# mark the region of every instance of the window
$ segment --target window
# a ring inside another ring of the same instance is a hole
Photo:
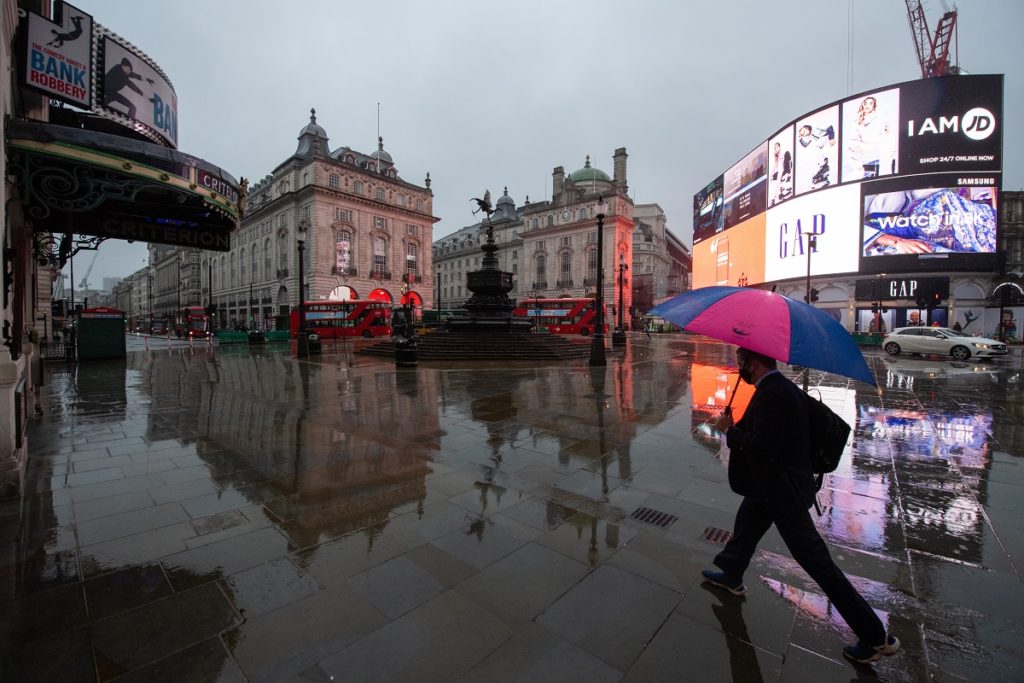
[[[518,251],[516,250],[512,250],[512,259],[515,260],[518,258]]]
[[[513,263],[512,266],[512,272],[513,274],[517,274],[518,272],[518,263]]]
[[[234,287],[237,283],[237,277],[235,255],[233,252],[230,256],[230,286]]]
[[[560,272],[559,281],[567,281],[571,279],[571,252],[564,251],[559,254],[559,270]]]
[[[587,277],[596,283],[597,275],[597,249],[590,249],[587,255],[588,259],[587,272]]]
[[[373,224],[375,228],[386,229],[387,227],[386,219],[382,217],[376,216],[373,219]]]
[[[423,211],[424,206],[423,204],[423,200],[421,199],[417,199],[416,202],[416,210],[419,211]]]
[[[363,193],[363,181],[355,181],[353,187],[353,191],[355,194],[362,195]]]
[[[418,270],[417,265],[418,245],[411,242],[406,244],[406,272],[411,276],[417,275]]]
[[[340,185],[339,178],[339,174],[329,174],[329,184],[330,188],[335,189],[339,189]]]
[[[402,207],[406,207],[406,196],[403,194],[399,194],[398,197],[398,205]]]
[[[382,278],[387,271],[387,242],[384,238],[378,237],[373,237],[373,263],[372,265],[373,273]]]
[[[278,268],[285,271],[288,267],[288,244],[286,236],[282,236],[278,242]]]
[[[536,281],[541,282],[545,282],[546,264],[546,257],[542,254],[537,256],[535,264],[536,268]]]
[[[375,199],[380,202],[384,202],[386,194],[384,188],[377,188],[375,192]]]
[[[418,236],[418,226],[410,224],[406,224],[406,234],[413,236]]]
[[[251,249],[250,260],[250,271],[253,279],[257,279],[259,275],[258,270],[258,249],[254,244]]]
[[[553,215],[548,215],[546,219],[546,226],[549,227],[553,226],[554,219]]]
[[[335,220],[348,222],[351,223],[352,221],[352,212],[347,209],[343,209],[339,207],[336,207],[335,214]]]
[[[278,217],[279,228],[288,228],[288,220],[287,215],[283,214]]]
[[[266,239],[264,243],[264,280],[269,280],[273,279],[271,260],[271,243],[270,239]]]
[[[347,273],[351,265],[352,240],[350,231],[342,230],[337,233],[336,239],[335,256],[335,266],[338,274]]]
[[[308,220],[310,217],[311,208],[309,204],[302,207],[302,218]]]
[[[539,221],[536,217],[531,220],[531,229],[538,229],[539,227]]]
[[[239,263],[240,275],[239,283],[247,283],[246,274],[246,251],[244,247],[240,251]]]
[[[571,236],[563,236],[561,239],[561,245],[567,247],[571,246]]]

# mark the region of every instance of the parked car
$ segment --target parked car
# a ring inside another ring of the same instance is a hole
[[[903,352],[910,353],[948,355],[958,361],[964,361],[973,357],[982,358],[1006,356],[1008,352],[1007,344],[996,340],[965,335],[948,328],[915,326],[898,328],[893,330],[883,338],[882,347],[889,355],[897,355]]]

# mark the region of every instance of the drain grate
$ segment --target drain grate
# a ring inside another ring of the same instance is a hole
[[[664,512],[645,507],[640,507],[631,514],[631,517],[639,521],[655,525],[659,527],[665,528],[677,521],[677,517]]]
[[[728,542],[732,537],[732,533],[728,531],[712,527],[707,527],[703,532],[702,536],[705,541],[715,544],[723,544]]]

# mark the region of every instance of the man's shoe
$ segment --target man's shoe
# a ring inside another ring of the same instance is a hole
[[[875,646],[868,646],[859,641],[856,645],[848,645],[843,648],[843,655],[849,660],[861,664],[867,664],[878,660],[885,656],[891,656],[896,654],[900,649],[901,645],[899,640],[895,636],[887,635],[885,644]]]
[[[723,572],[718,572],[710,570],[703,570],[701,573],[705,581],[713,585],[727,590],[734,595],[743,596],[746,590],[741,579],[734,579],[728,576]]]

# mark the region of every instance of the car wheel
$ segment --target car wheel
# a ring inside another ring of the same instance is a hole
[[[368,330],[364,330],[362,333],[362,337],[367,339],[372,337],[372,333]]]
[[[589,329],[585,327],[580,329],[580,335],[583,336],[588,336],[589,334]]]
[[[892,355],[898,355],[900,352],[900,346],[895,342],[890,342],[885,345],[884,349],[887,354]]]
[[[962,346],[956,346],[950,350],[950,354],[955,360],[960,361],[965,361],[971,356],[970,351],[966,347]]]

